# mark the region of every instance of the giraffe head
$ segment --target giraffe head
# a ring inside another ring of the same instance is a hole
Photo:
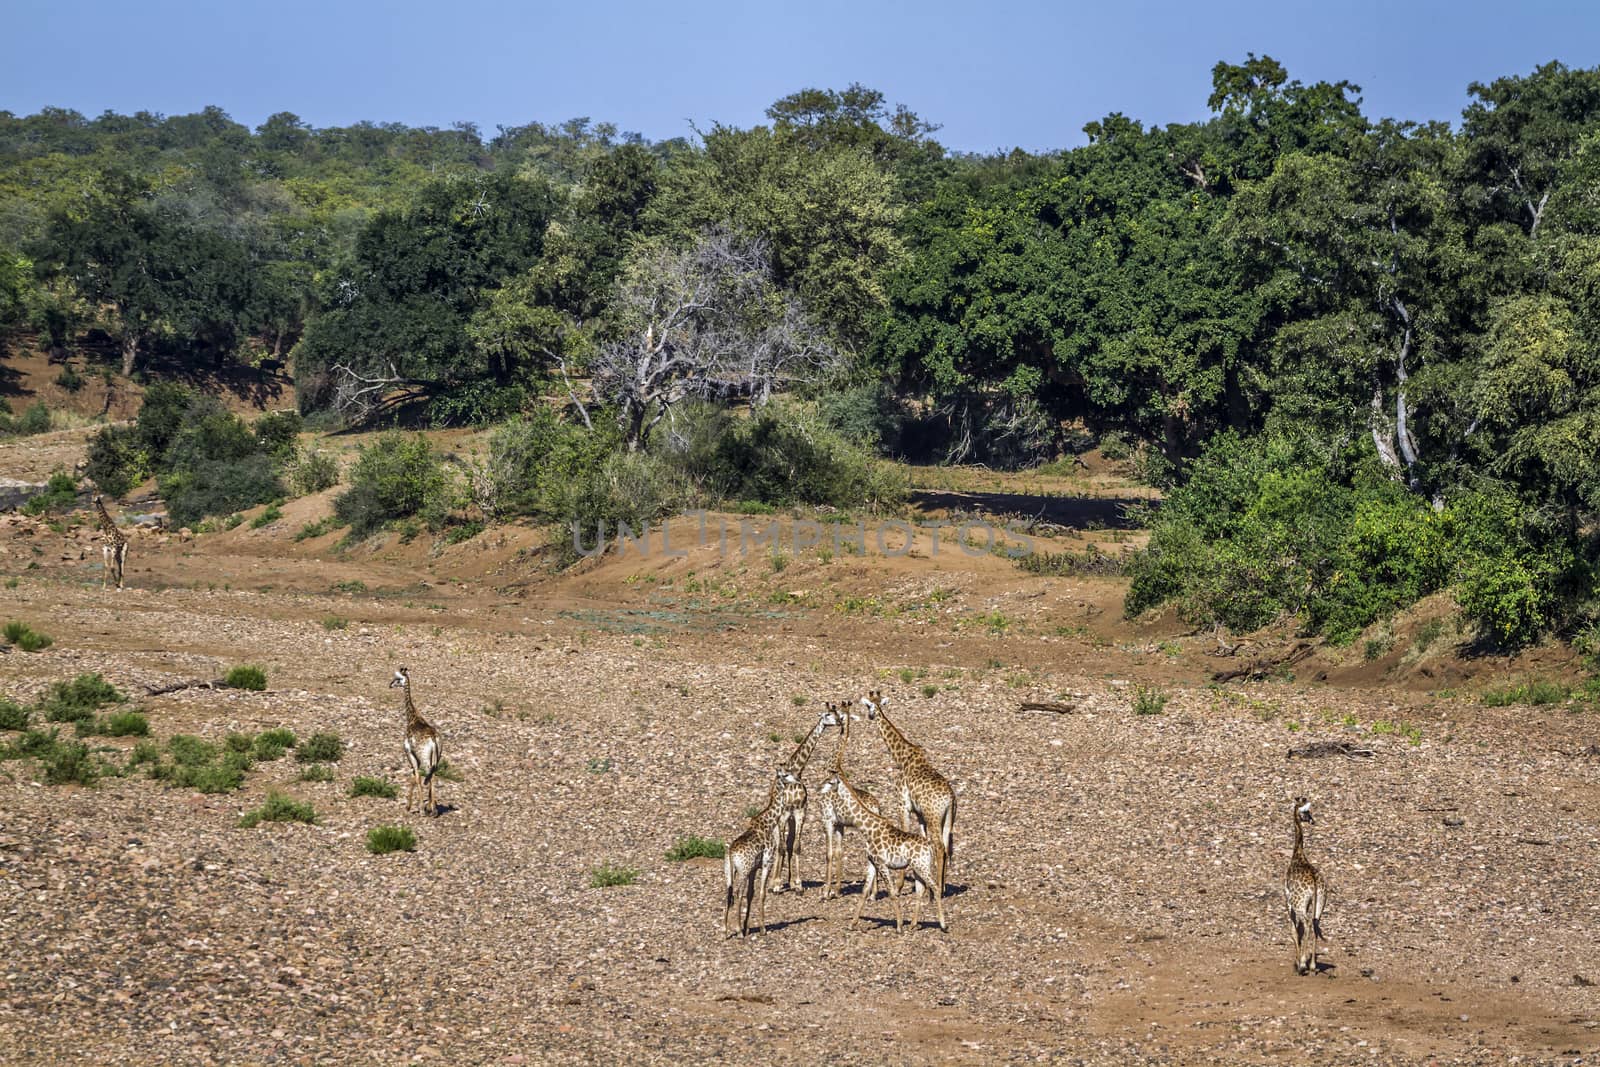
[[[830,776],[820,787],[820,793],[824,796],[828,796],[840,791],[840,776],[836,773]]]
[[[884,700],[881,691],[872,690],[858,702],[865,708],[869,721],[876,721],[880,713]]]
[[[1309,799],[1304,796],[1295,796],[1294,801],[1294,818],[1297,823],[1315,824]]]
[[[822,715],[822,723],[824,731],[828,728],[838,728],[842,730],[848,713],[843,705],[837,705],[831,702],[825,702],[825,709]]]
[[[409,688],[409,675],[407,669],[403,667],[397,668],[391,681],[389,687],[405,689]]]

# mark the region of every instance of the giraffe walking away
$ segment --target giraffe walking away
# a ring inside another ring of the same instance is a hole
[[[1320,873],[1306,857],[1303,825],[1314,825],[1309,799],[1303,796],[1296,796],[1293,808],[1293,849],[1284,884],[1285,899],[1295,938],[1295,969],[1297,974],[1315,973],[1318,969],[1317,960],[1318,944],[1322,937],[1320,920],[1326,902],[1327,884]]]
[[[120,530],[105,508],[101,494],[95,493],[93,501],[96,511],[103,557],[102,589],[108,588],[110,578],[114,576],[118,590],[124,589],[124,574],[129,542],[129,537]]]

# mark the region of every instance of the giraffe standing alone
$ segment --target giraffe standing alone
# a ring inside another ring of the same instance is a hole
[[[129,542],[128,537],[118,527],[105,508],[101,494],[96,493],[92,499],[96,509],[104,562],[102,588],[106,589],[113,574],[119,591],[124,588],[124,572]]]
[[[832,705],[827,705],[815,725],[780,768],[780,772],[786,772],[791,778],[783,786],[783,813],[779,829],[780,854],[779,869],[781,885],[773,890],[787,889],[803,891],[805,881],[797,874],[803,827],[805,823],[808,795],[801,777],[826,728],[840,726],[840,718]],[[786,868],[787,878],[782,874]]]
[[[402,688],[406,721],[403,749],[411,771],[405,810],[410,811],[414,797],[420,798],[425,786],[426,792],[426,804],[421,810],[437,815],[438,809],[434,795],[434,777],[441,760],[442,752],[439,734],[435,727],[421,716],[414,703],[407,668],[397,668],[389,688]]]
[[[1284,885],[1285,898],[1295,936],[1295,969],[1297,974],[1315,973],[1318,969],[1317,960],[1318,944],[1322,937],[1320,920],[1326,901],[1327,883],[1305,855],[1303,825],[1314,824],[1309,800],[1303,796],[1296,796],[1293,808],[1293,850]]]
[[[912,814],[920,819],[922,830],[930,836],[937,834],[941,840],[940,865],[937,875],[941,894],[945,883],[945,867],[953,856],[953,828],[956,812],[956,798],[951,784],[932,767],[922,749],[908,740],[890,721],[883,711],[883,697],[880,691],[872,691],[860,701],[866,707],[869,720],[876,721],[900,776],[903,827],[908,831],[913,829]]]

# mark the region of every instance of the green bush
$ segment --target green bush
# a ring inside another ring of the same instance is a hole
[[[636,869],[624,866],[614,866],[608,863],[603,863],[591,871],[590,888],[596,888],[632,885],[636,882],[640,872]]]
[[[175,763],[181,766],[200,766],[214,762],[220,754],[219,747],[193,735],[177,734],[168,739],[167,750]]]
[[[230,459],[196,460],[191,464],[176,467],[159,478],[158,485],[167,502],[170,520],[178,526],[191,526],[206,516],[229,514],[280,498],[285,494],[274,459],[264,454],[250,454]]]
[[[27,729],[30,719],[29,711],[21,705],[11,700],[4,698],[0,698],[0,730],[19,731]]]
[[[671,861],[684,861],[695,858],[722,858],[725,853],[725,846],[722,841],[693,835],[687,835],[678,838],[666,854],[666,858]]]
[[[254,759],[261,762],[270,762],[281,758],[287,750],[296,746],[296,737],[291,730],[284,728],[276,728],[261,732],[255,739],[251,749],[251,754]]]
[[[297,801],[279,792],[271,791],[262,806],[247,813],[241,817],[239,824],[241,828],[252,828],[263,822],[281,822],[292,821],[314,824],[318,820],[313,807],[308,803]]]
[[[137,484],[153,473],[152,458],[138,428],[125,426],[104,426],[90,439],[84,473],[104,495],[115,498],[123,497]]]
[[[58,471],[51,475],[44,490],[29,499],[22,509],[28,515],[36,516],[73,507],[77,499],[77,482],[72,475]]]
[[[51,414],[43,401],[38,401],[25,410],[16,423],[16,432],[22,435],[33,435],[45,433],[50,431],[52,424]]]
[[[397,795],[397,787],[386,779],[366,776],[357,776],[352,781],[349,793],[350,797],[360,797],[369,796],[387,799],[395,799]]]
[[[70,682],[58,682],[53,684],[38,704],[49,722],[75,722],[92,719],[94,714],[102,705],[126,702],[127,698],[96,673],[85,673]]]
[[[38,652],[53,645],[53,637],[34,630],[29,626],[19,621],[10,621],[3,627],[3,638],[6,643],[26,652]]]
[[[282,511],[280,505],[272,504],[259,514],[250,520],[249,525],[251,529],[261,529],[282,518]]]
[[[165,455],[189,412],[199,399],[199,394],[181,383],[166,380],[153,383],[145,391],[134,427],[138,445],[152,460]]]
[[[795,403],[772,402],[751,418],[733,424],[719,413],[702,414],[675,438],[666,434],[662,451],[692,483],[723,500],[757,500],[780,507],[798,504],[829,505],[842,508],[892,508],[904,503],[907,488],[891,469],[878,464],[867,451],[850,442],[818,416]]]
[[[40,755],[46,784],[54,785],[71,783],[91,786],[101,775],[101,767],[86,745],[75,741],[58,741],[49,751]]]
[[[76,394],[86,385],[86,379],[70,364],[63,367],[55,380],[55,384],[69,393]]]
[[[638,535],[648,524],[680,510],[689,495],[670,467],[651,454],[642,453],[612,453],[596,467],[575,475],[573,479],[551,488],[546,503],[559,531],[557,543],[570,559],[580,551],[591,551],[599,542],[616,539],[624,526]]]
[[[332,782],[335,776],[333,770],[325,764],[311,764],[304,767],[299,776],[299,781],[310,782]]]
[[[264,691],[267,687],[267,674],[261,667],[254,665],[238,665],[229,669],[222,681],[223,686],[227,688],[255,691]]]
[[[344,749],[342,740],[336,733],[326,732],[318,732],[301,742],[296,748],[296,761],[304,763],[336,762],[342,758]]]
[[[97,725],[95,732],[100,735],[113,737],[132,736],[146,737],[150,732],[148,719],[144,714],[134,711],[125,711],[106,716]]]
[[[366,837],[366,848],[371,853],[380,855],[398,851],[414,851],[416,846],[415,835],[410,829],[391,825],[384,825],[370,829]]]
[[[1156,715],[1161,714],[1170,699],[1169,695],[1157,689],[1140,685],[1136,686],[1132,706],[1136,715]]]
[[[417,516],[437,530],[450,506],[450,484],[442,463],[425,437],[393,430],[382,435],[372,446],[363,449],[350,474],[350,487],[335,500],[335,511],[340,520],[349,525],[353,536],[364,537],[392,521]]]
[[[1504,689],[1485,691],[1482,696],[1482,704],[1496,707],[1523,704],[1537,706],[1563,703],[1573,695],[1570,687],[1559,683],[1537,679]]]
[[[542,406],[498,426],[490,436],[490,453],[486,472],[489,512],[496,517],[527,515],[560,520],[561,491],[569,481],[595,468],[618,447],[616,434],[608,427],[592,432],[561,423],[549,408]]]
[[[338,462],[333,454],[319,449],[311,449],[300,452],[288,468],[287,475],[290,487],[296,495],[303,496],[323,491],[338,484],[340,473]]]
[[[285,459],[293,455],[298,434],[304,429],[304,420],[298,411],[286,410],[264,415],[257,419],[253,427],[259,448],[267,454]]]
[[[900,401],[886,383],[877,382],[824,393],[819,402],[819,414],[826,423],[848,441],[856,442],[874,451],[893,452],[898,441],[905,421],[905,413]]]

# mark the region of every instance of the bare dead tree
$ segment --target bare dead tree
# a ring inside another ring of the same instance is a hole
[[[335,363],[328,369],[335,377],[333,392],[333,406],[346,421],[355,424],[364,423],[381,412],[426,395],[426,388],[430,383],[400,375],[391,360],[387,374],[364,374],[345,363]]]
[[[635,261],[619,289],[617,303],[623,328],[618,338],[600,348],[590,368],[595,395],[614,406],[629,451],[642,448],[654,428],[675,405],[692,398],[715,399],[746,398],[753,407],[765,403],[772,394],[799,383],[824,379],[838,369],[843,359],[794,298],[776,286],[766,243],[724,230],[707,231],[688,249],[654,248]]]

